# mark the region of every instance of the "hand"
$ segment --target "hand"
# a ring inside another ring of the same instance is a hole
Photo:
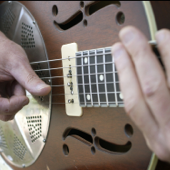
[[[27,98],[25,93],[25,89],[34,95],[46,95],[50,92],[51,88],[50,86],[45,84],[35,73],[32,69],[30,65],[26,54],[24,50],[20,46],[15,43],[11,41],[1,32],[0,33],[0,120],[1,120],[5,121],[12,120],[17,112],[24,106],[28,104],[29,103],[29,99]]]
[[[156,40],[158,45],[158,49],[161,55],[166,71],[166,76],[163,71],[155,55],[152,51],[147,39],[139,30],[133,27],[129,26],[121,30],[119,35],[121,42],[113,45],[112,49],[112,53],[114,57],[119,76],[120,84],[122,92],[124,97],[125,109],[127,113],[130,117],[140,129],[142,131],[148,145],[151,150],[162,160],[170,162],[170,89],[169,91],[170,85],[170,31],[165,29],[161,30],[156,33]]]

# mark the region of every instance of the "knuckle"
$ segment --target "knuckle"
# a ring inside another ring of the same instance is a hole
[[[10,113],[10,108],[9,104],[6,104],[5,106],[1,108],[1,114],[5,115]]]
[[[25,59],[23,58],[27,59],[27,57],[25,56],[27,56],[24,50],[21,46],[14,42],[10,40],[8,41],[11,41],[7,44],[9,44],[9,47],[11,50],[12,55],[14,55],[18,58],[22,58]]]
[[[25,83],[30,83],[36,78],[38,77],[34,74],[30,74],[30,72],[27,76],[26,80],[28,81]]]
[[[12,115],[17,113],[21,108],[22,110],[23,105],[23,101],[19,98],[16,99],[15,97],[15,102],[10,102],[9,106],[10,104],[9,109],[10,114],[12,114]]]
[[[150,77],[144,81],[143,88],[143,92],[146,97],[150,97],[154,96],[159,92],[159,88],[161,87],[162,82],[161,78],[157,77]]]
[[[140,44],[136,43],[137,45],[134,44],[133,49],[131,50],[133,50],[132,54],[134,54],[132,56],[135,61],[141,59],[143,60],[146,55],[147,57],[146,53],[150,52],[149,45],[144,43],[145,42],[140,42]]]
[[[146,56],[146,52],[147,53],[151,51],[150,46],[148,43],[147,39],[145,38],[143,34],[142,34],[137,31],[135,34],[134,38],[133,38],[127,46],[131,54],[133,59],[142,58]]]
[[[2,115],[0,116],[0,120],[1,120],[5,122],[9,121],[10,119],[11,121],[11,115]]]
[[[10,50],[9,51],[9,57],[5,58],[5,61],[7,61],[7,70],[12,71],[17,69],[25,65],[24,63],[27,63],[25,62],[29,63],[27,56],[25,52],[22,47],[14,42],[11,41],[7,44],[9,44],[8,46]],[[11,61],[11,57],[13,62],[8,62]],[[14,57],[15,59],[15,60],[13,59]]]

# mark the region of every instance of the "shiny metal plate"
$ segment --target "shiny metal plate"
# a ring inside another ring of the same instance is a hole
[[[34,96],[27,92],[27,96],[29,97],[30,101],[29,105],[25,106],[22,110],[18,112],[13,120],[8,122],[4,122],[0,121],[0,147],[1,153],[4,159],[9,163],[17,167],[25,167],[29,166],[35,162],[39,156],[42,151],[46,141],[49,127],[51,111],[51,93],[47,96]],[[9,1],[1,4],[0,7],[0,29],[7,37],[23,47],[25,50],[29,60],[31,62],[48,60],[48,58],[44,42],[41,34],[37,24],[34,18],[25,6],[18,2]],[[33,69],[49,69],[49,63],[47,62],[45,63],[40,63],[33,65]],[[46,71],[47,72],[38,72],[39,77],[51,77],[50,72]],[[45,82],[51,85],[51,78],[45,80]]]

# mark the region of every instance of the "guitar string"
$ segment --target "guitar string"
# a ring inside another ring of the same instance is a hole
[[[103,63],[91,64],[81,65],[68,67],[64,67],[54,68],[47,69],[33,70],[36,72],[42,71],[57,70],[65,68],[79,67],[86,66],[93,66],[107,64],[114,64],[114,62],[105,62],[107,63]],[[68,77],[66,76],[53,76],[49,77],[41,77],[41,79],[46,79],[55,78],[59,78]],[[105,74],[113,73],[117,73],[117,71],[113,71],[115,72],[105,72],[97,73],[98,74],[104,74],[107,73]],[[69,75],[72,76],[77,76],[88,75],[90,74],[78,74],[76,75]],[[92,74],[90,72],[91,76]],[[95,74],[93,75],[96,75],[96,72]]]
[[[82,76],[86,75],[84,76],[88,75],[86,76],[90,75],[94,75],[98,74],[96,75],[100,74],[104,74],[104,72],[100,72],[98,73],[93,73],[87,74],[89,73],[83,74],[76,74],[78,75],[74,74],[76,75],[70,75],[73,76],[81,76],[84,75]],[[59,78],[68,77],[66,76],[54,76],[50,77],[40,77],[40,79],[43,79],[41,80],[46,79],[50,79]],[[114,71],[110,72],[106,72],[106,74],[117,73],[119,72],[117,71]]]
[[[68,94],[63,94],[65,93],[61,94],[62,93],[58,94],[52,94],[52,96],[65,95],[72,95],[70,96],[78,95],[91,94],[105,94],[106,92],[98,92],[100,93],[96,92],[90,92],[92,93],[88,92],[84,92],[86,93],[72,94],[74,95]],[[108,95],[109,94],[116,94],[114,93],[118,94],[122,92],[120,91],[116,91],[118,92],[107,92]]]
[[[87,55],[79,56],[69,57],[68,55],[68,58],[64,58],[49,60],[39,61],[31,62],[30,65],[39,64],[40,63],[44,63],[58,61],[71,59],[76,58],[88,57],[93,56],[104,55],[111,54],[113,53],[109,52],[107,53],[100,53]],[[110,48],[112,47],[107,47],[106,46],[106,50],[107,48],[109,49],[107,50],[111,50],[108,48]],[[157,56],[158,59],[162,58],[158,56]],[[91,50],[87,50],[89,51],[93,51],[93,49]],[[156,45],[155,43],[154,45]],[[79,52],[81,52],[80,50]],[[151,45],[152,47],[152,44]]]
[[[107,62],[105,63],[89,64],[84,65],[72,66],[70,67],[77,67],[88,66],[95,65],[93,66],[97,65],[110,64],[114,64],[114,62]],[[58,68],[44,69],[38,70],[34,70],[35,72],[40,71],[54,70],[56,69],[71,68],[69,67],[62,67]],[[68,76],[54,76],[52,77],[41,77],[41,79],[52,78],[57,78],[66,77]],[[68,85],[64,85],[64,84],[62,85],[51,85],[51,87],[57,87],[66,86]],[[51,96],[56,96],[60,95],[61,97],[61,95],[65,96],[66,95],[71,95],[69,94],[54,94]],[[100,92],[98,93],[90,93],[91,94],[105,94],[105,92]],[[112,72],[114,71],[110,72],[106,72],[106,74],[113,73],[117,73],[117,71]],[[77,85],[90,85],[86,83],[84,84],[78,83]],[[88,93],[80,93],[79,94],[79,95],[83,95],[90,94]],[[108,92],[107,94],[115,94],[115,93],[115,92]],[[82,74],[77,74],[78,75],[71,75],[74,76],[82,76]],[[105,84],[113,84],[114,82],[108,82]],[[94,73],[90,73],[91,76],[92,75],[96,75],[96,73],[93,74]],[[101,72],[102,73],[97,73],[98,74],[105,74]],[[83,74],[84,75],[89,75],[90,74]],[[95,83],[91,83],[93,85],[97,83]],[[103,84],[105,83],[98,83],[99,84]],[[78,94],[72,94],[74,95],[78,95]],[[116,93],[119,93],[121,92],[116,92]],[[115,82],[117,83],[118,83],[120,82]]]
[[[30,65],[39,64],[40,63],[44,63],[58,61],[65,60],[69,60],[75,58],[79,58],[88,57],[102,55],[112,54],[110,51],[109,53],[105,53],[93,54],[80,56],[69,57],[68,55],[68,58],[62,58],[58,59],[48,60],[41,61],[31,62]]]
[[[103,53],[101,54],[94,54],[88,55],[78,56],[65,58],[59,59],[49,60],[43,61],[39,61],[30,63],[31,65],[36,64],[51,62],[65,60],[76,58],[80,58],[93,56],[95,57],[99,55],[110,54],[112,53]],[[59,68],[55,68],[36,70],[34,71],[39,71],[52,70],[56,69],[71,68],[69,67],[61,67]],[[117,102],[113,101],[109,101],[107,104],[115,104],[115,105],[119,104],[123,104],[123,102],[119,102],[119,101]],[[69,94],[53,94],[52,96],[62,95],[66,96],[64,95],[71,95]],[[54,77],[50,77],[52,78],[67,77],[65,76],[52,76]],[[86,66],[90,66],[86,64],[87,65],[70,66],[73,67],[77,67]],[[52,85],[52,87],[60,87],[65,85]],[[54,104],[70,104],[68,103],[51,103]],[[110,92],[110,94],[121,93],[117,91],[118,92]],[[98,102],[93,102],[93,104],[98,104],[100,103]],[[79,74],[75,75],[71,75],[74,76],[81,76],[83,75],[78,75]],[[102,93],[101,91],[99,94],[104,94],[106,93],[104,92]],[[88,94],[90,93],[82,93],[83,95]],[[91,104],[91,102],[86,102],[87,104]],[[102,103],[106,104],[107,103],[105,102],[99,102],[101,103]],[[161,58],[157,56],[158,60],[159,59]],[[81,102],[79,103],[73,103],[76,104],[80,104]],[[97,63],[97,65],[100,65],[100,63]],[[113,72],[111,73],[116,73],[117,71]],[[45,77],[41,79],[47,78],[48,77]],[[98,94],[98,93],[92,93],[93,94]],[[99,73],[97,74],[101,74],[103,73]],[[74,94],[72,95],[76,95],[78,94]],[[114,64],[113,61],[112,64]],[[107,84],[109,84],[108,81]],[[104,83],[99,83],[102,84]],[[102,62],[101,64],[103,64]],[[91,63],[90,65],[92,65]],[[95,63],[94,65],[96,65]],[[87,75],[89,75],[88,73]],[[108,91],[107,93],[109,93]],[[96,73],[95,74],[96,76]]]
[[[58,85],[51,85],[51,87],[60,87],[69,86],[64,84],[60,84]],[[77,83],[77,85],[89,85],[89,83],[83,83],[85,84],[81,83]],[[107,82],[107,84],[119,83],[119,81],[114,81],[116,82]],[[106,83],[103,82],[101,83],[97,83],[100,84],[101,84],[101,85]],[[96,83],[91,83],[92,85],[96,85]],[[73,85],[73,87],[74,87],[74,86]]]
[[[72,104],[72,103],[57,103],[57,102],[52,102],[51,104],[69,104],[69,105]],[[108,104],[115,104],[116,105],[116,102],[115,101],[110,101],[110,102],[108,102]],[[73,103],[73,104],[80,104],[80,106],[82,106],[82,107],[85,106],[85,105],[82,104],[82,105],[81,105],[81,102],[80,103]],[[123,101],[122,102],[119,102],[117,104],[122,104],[123,105],[124,104]],[[49,102],[43,102],[43,104],[49,104]],[[101,104],[107,104],[106,102],[100,102]],[[86,104],[91,104],[91,102],[88,102],[86,101]],[[93,104],[99,104],[98,102],[93,102]],[[91,105],[94,106],[94,105]],[[82,105],[83,105],[83,106]]]
[[[33,70],[36,72],[42,71],[57,70],[67,68],[77,67],[88,66],[93,66],[107,64],[114,64],[114,62],[108,62],[104,63],[90,64],[79,65],[75,66],[61,67],[55,68],[45,69]],[[88,57],[92,56],[96,57],[94,56],[102,55],[111,54],[111,52],[107,53],[94,54],[81,56],[72,57],[61,59],[48,60],[35,62],[30,63],[31,65],[39,63],[50,62],[56,61],[69,59],[76,58]],[[61,78],[66,77],[68,76],[54,76],[52,77],[42,77],[41,79],[57,78]],[[79,74],[75,75],[71,75],[74,76],[82,76],[81,74],[77,75]],[[104,73],[98,73],[101,74],[106,74]],[[117,71],[113,72],[113,73],[117,73],[115,72]],[[87,75],[89,75],[88,73]]]
[[[94,64],[90,64],[78,65],[65,67],[61,67],[53,68],[45,69],[33,70],[36,72],[43,71],[56,70],[68,68],[72,68],[74,67],[78,68],[76,67],[89,66],[93,66],[107,64],[114,64],[114,62],[107,62],[105,63],[99,63],[95,64],[94,62]]]
[[[93,64],[79,65],[76,67],[88,66],[95,65],[93,66],[97,65],[110,64],[114,64],[113,62],[110,62],[106,63],[101,63]],[[52,94],[52,96],[59,96],[63,95],[64,96],[69,95],[71,94]],[[92,92],[89,94],[93,95],[91,94],[97,94],[95,95],[100,94],[98,95],[102,94],[105,94],[105,92],[101,92],[97,93]],[[33,70],[36,71],[44,71],[56,69],[54,68],[50,69]],[[114,101],[110,101],[106,104],[113,104],[116,105],[116,102]],[[85,95],[90,93],[80,93],[78,94],[72,94],[75,95]],[[121,92],[107,92],[107,94],[113,94],[117,93],[117,94]],[[52,85],[52,87],[60,87],[65,85]],[[70,104],[68,103],[51,103],[56,105],[59,104],[57,105],[62,104]],[[117,73],[117,71],[112,72],[114,71],[110,72],[106,72],[105,74],[113,73]],[[78,83],[78,85],[90,85],[86,83],[84,84]],[[57,77],[55,76],[49,78],[61,78],[62,76]],[[78,74],[76,75],[71,75],[74,76],[82,76],[82,74]],[[92,75],[96,75],[96,73],[91,73],[90,72],[90,76]],[[107,84],[113,84],[114,82],[107,82]],[[93,102],[93,104],[99,104],[99,102]],[[48,78],[46,77],[41,77],[41,79]],[[61,66],[60,68],[55,68],[57,69],[63,69]],[[118,104],[123,104],[122,102],[118,102]],[[92,83],[91,83],[92,85],[97,83]],[[102,73],[97,73],[98,74],[104,74]],[[103,83],[98,83],[99,84],[105,84]],[[73,103],[76,104],[81,104],[79,103]],[[83,74],[85,75],[89,75],[89,74]],[[67,68],[71,68],[69,67],[64,67]],[[77,66],[73,66],[71,67],[75,67]],[[62,77],[66,77],[68,76],[64,76]],[[115,82],[117,83],[118,83],[120,82]],[[87,102],[86,102],[87,104],[89,103]],[[105,104],[107,103],[103,102]],[[100,102],[101,103],[102,105],[102,102]]]
[[[75,68],[80,67],[85,66],[83,67],[88,66],[93,66],[107,64],[116,64],[113,62],[106,62],[104,63],[97,63],[91,64],[93,63],[88,64],[84,63],[86,64],[82,65],[83,64],[79,65],[65,67],[61,67],[53,68],[45,69],[33,70],[36,72],[44,71],[55,70],[63,69],[68,68],[70,68],[77,67]]]

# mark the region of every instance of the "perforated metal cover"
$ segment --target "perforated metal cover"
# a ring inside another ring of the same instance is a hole
[[[29,97],[30,101],[29,105],[25,106],[21,111],[17,113],[14,120],[8,122],[4,122],[0,121],[0,148],[2,152],[2,156],[10,163],[15,166],[20,167],[26,167],[34,163],[40,154],[45,144],[49,127],[50,120],[51,106],[51,93],[47,96],[33,96],[27,92],[27,96]],[[44,42],[37,24],[35,20],[28,10],[21,4],[17,2],[8,1],[0,5],[0,29],[7,37],[20,45],[24,48],[26,52],[30,62],[41,61],[48,60],[48,58]],[[49,68],[49,62],[41,64],[33,65],[33,69],[45,69]],[[38,72],[39,77],[51,77],[49,71],[44,72]],[[49,79],[45,82],[51,85],[51,80]]]

